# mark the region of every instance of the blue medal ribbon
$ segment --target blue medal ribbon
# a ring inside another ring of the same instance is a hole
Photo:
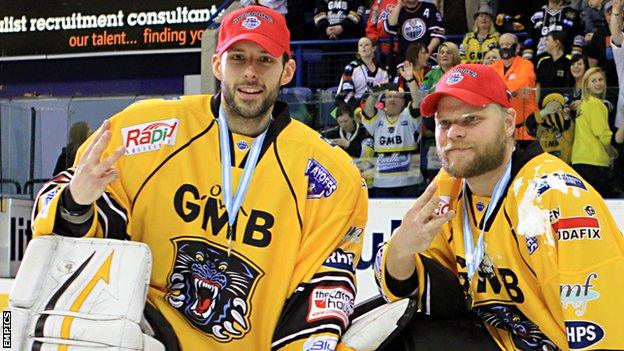
[[[468,186],[466,181],[464,181],[463,188],[463,232],[465,256],[468,278],[469,287],[473,276],[478,270],[484,256],[484,233],[485,225],[492,214],[498,203],[502,198],[505,190],[511,178],[511,162],[508,162],[504,174],[500,177],[495,186],[490,202],[487,207],[483,221],[484,225],[481,229],[479,237],[475,246],[472,245],[473,241],[473,235],[472,226],[469,218],[467,209],[469,205],[468,200],[469,193],[467,188]]]
[[[243,201],[245,197],[254,171],[256,167],[262,146],[268,130],[268,127],[252,141],[252,145],[248,155],[247,161],[243,171],[243,174],[233,200],[232,177],[232,164],[230,152],[230,144],[229,131],[223,107],[220,107],[218,120],[220,145],[222,188],[223,195],[228,217],[228,257],[231,252],[233,234],[231,231]]]

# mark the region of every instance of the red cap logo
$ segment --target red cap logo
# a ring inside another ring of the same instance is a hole
[[[436,86],[435,92],[425,97],[421,104],[421,113],[425,116],[433,116],[437,111],[438,102],[442,96],[452,96],[470,105],[479,106],[484,106],[491,103],[496,103],[506,108],[511,108],[510,95],[505,83],[499,75],[490,66],[481,64],[461,64],[454,67],[443,75]]]
[[[216,52],[219,56],[232,45],[240,41],[249,40],[259,45],[272,55],[278,57],[285,53],[291,56],[290,43],[290,34],[283,15],[273,10],[260,6],[248,6],[232,12],[225,16],[220,26],[218,44]]]

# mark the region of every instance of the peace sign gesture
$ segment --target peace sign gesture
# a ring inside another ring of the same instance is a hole
[[[95,136],[81,158],[79,162],[76,166],[76,170],[74,176],[70,182],[69,186],[72,197],[76,203],[83,205],[89,205],[95,202],[103,193],[107,185],[116,180],[118,176],[118,172],[113,166],[116,161],[126,152],[124,147],[118,148],[113,154],[102,160],[102,155],[111,140],[110,123],[107,119],[97,131]]]

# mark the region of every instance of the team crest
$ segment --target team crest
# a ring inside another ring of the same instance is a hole
[[[264,272],[243,256],[233,250],[229,257],[226,248],[201,238],[183,237],[172,239],[176,253],[175,264],[168,280],[167,293],[165,297],[168,303],[181,313],[190,324],[201,331],[221,342],[227,342],[233,339],[240,339],[252,329],[249,320],[251,306],[250,302],[257,284]]]
[[[247,29],[251,30],[255,29],[261,25],[261,22],[257,17],[253,16],[249,16],[242,22],[242,26]]]

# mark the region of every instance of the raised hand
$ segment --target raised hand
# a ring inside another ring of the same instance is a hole
[[[95,136],[86,150],[76,168],[74,176],[70,182],[69,186],[72,197],[76,203],[83,205],[89,205],[96,201],[103,193],[107,185],[116,180],[118,176],[118,172],[112,165],[126,152],[123,147],[118,148],[113,154],[102,160],[102,155],[111,140],[110,123],[107,119],[97,131]]]
[[[413,64],[409,61],[406,60],[400,69],[400,73],[402,77],[406,80],[408,80],[414,77],[413,70]]]
[[[430,246],[434,238],[440,231],[442,226],[455,216],[453,209],[440,215],[437,210],[440,204],[440,198],[435,196],[436,184],[432,182],[425,191],[414,203],[412,207],[408,210],[401,223],[393,235],[389,249],[387,260],[387,268],[389,273],[397,279],[407,279],[415,269],[413,256],[424,251]]]

